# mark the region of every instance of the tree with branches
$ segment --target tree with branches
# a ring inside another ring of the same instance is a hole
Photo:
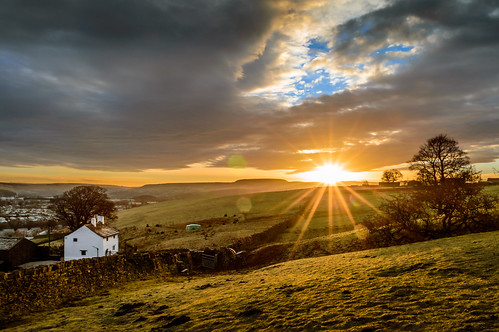
[[[396,182],[402,178],[402,175],[400,171],[396,169],[388,169],[383,172],[381,180],[383,182],[393,183]]]
[[[410,162],[410,169],[417,171],[417,178],[423,185],[405,193],[398,193],[382,203],[379,209],[381,213],[373,216],[366,221],[365,225],[370,231],[369,241],[373,244],[386,245],[412,242],[454,235],[498,229],[499,225],[499,217],[497,209],[498,197],[483,193],[483,186],[476,183],[480,175],[470,164],[469,158],[463,150],[459,148],[457,141],[444,135],[439,135],[427,140]]]
[[[410,161],[410,170],[417,170],[417,179],[424,185],[429,186],[433,186],[441,184],[445,182],[466,181],[474,181],[479,180],[480,176],[473,168],[470,164],[470,160],[466,153],[458,146],[458,142],[452,138],[450,138],[445,134],[441,134],[427,140],[425,144],[421,146],[419,151]]]
[[[104,188],[98,186],[90,185],[88,186],[77,186],[59,196],[57,196],[52,200],[50,208],[54,213],[57,220],[70,227],[71,230],[75,230],[89,222],[94,215],[101,215],[114,220],[116,210],[115,205],[108,197]]]

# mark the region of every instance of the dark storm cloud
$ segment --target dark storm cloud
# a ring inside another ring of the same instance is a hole
[[[48,43],[61,43],[73,45],[81,43],[100,43],[108,45],[146,40],[158,41],[160,47],[169,46],[176,47],[179,43],[192,44],[192,42],[201,43],[212,48],[234,49],[254,39],[259,39],[269,21],[271,13],[262,1],[226,1],[210,2],[197,0],[193,1],[131,0],[112,0],[100,1],[98,5],[89,1],[77,0],[50,0],[41,2],[36,0],[26,1],[7,0],[2,2],[0,13],[2,20],[2,29],[0,34],[4,40],[33,43],[37,40]]]
[[[467,1],[445,0],[401,0],[390,6],[349,21],[335,28],[338,38],[333,51],[335,57],[363,57],[370,51],[394,41],[413,43],[434,34],[443,39],[443,52],[449,53],[451,47],[459,49],[461,47],[476,47],[488,45],[496,45],[498,40],[499,21],[497,16],[491,15],[499,5],[497,0],[478,1],[474,0]],[[361,44],[355,38],[361,38]],[[441,34],[445,31],[445,35]]]
[[[233,82],[243,58],[263,41],[274,14],[262,1],[188,1],[106,1],[97,4],[86,1],[10,1],[2,3],[0,10],[0,63],[1,137],[2,165],[61,164],[84,168],[119,169],[177,168],[212,156],[211,148],[245,132],[235,124],[248,114],[243,112],[244,103],[238,99]]]

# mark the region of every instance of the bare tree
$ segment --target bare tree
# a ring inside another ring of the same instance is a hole
[[[114,203],[109,200],[104,188],[97,186],[91,185],[89,186],[77,186],[70,190],[65,192],[61,195],[54,198],[50,207],[54,211],[56,219],[67,225],[73,230],[77,229],[90,221],[91,217],[95,215],[102,215],[108,218],[112,219],[116,218],[114,212],[116,211]]]
[[[388,182],[393,183],[401,179],[402,177],[402,175],[400,171],[396,169],[388,169],[383,172],[381,180],[383,182]]]
[[[417,178],[424,185],[437,185],[451,179],[465,181],[471,181],[479,179],[479,175],[470,165],[470,161],[466,152],[459,148],[457,141],[444,134],[441,134],[427,140],[425,144],[421,146],[419,152],[413,156],[410,162],[410,169],[417,171]]]
[[[499,229],[499,214],[497,210],[498,197],[483,192],[483,187],[477,183],[469,183],[469,181],[479,179],[479,174],[472,167],[466,153],[459,148],[456,141],[444,135],[438,135],[425,143],[411,161],[411,169],[418,171],[417,175],[423,186],[418,187],[404,193],[399,193],[384,201],[380,206],[380,214],[371,216],[364,224],[371,231],[368,240],[375,245],[387,245],[411,242],[447,236]]]

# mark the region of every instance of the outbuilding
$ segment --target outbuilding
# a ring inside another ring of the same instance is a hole
[[[7,271],[15,267],[24,263],[32,261],[36,261],[39,257],[40,253],[36,244],[29,240],[23,237],[15,237],[11,238],[5,237],[0,237],[0,270]]]

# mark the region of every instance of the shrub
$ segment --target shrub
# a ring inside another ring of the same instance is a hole
[[[370,232],[366,240],[370,246],[381,246],[406,243],[462,234],[499,229],[499,214],[497,210],[498,198],[484,193],[481,185],[472,182],[479,178],[479,173],[473,169],[465,152],[458,147],[457,141],[444,135],[439,135],[428,140],[410,162],[410,169],[417,171],[417,180],[422,184],[406,194],[395,196],[381,204],[380,209],[381,213],[370,217],[364,224]]]
[[[449,184],[432,188],[424,187],[405,194],[394,196],[382,203],[379,209],[383,213],[371,217],[363,223],[369,231],[367,241],[371,247],[408,243],[455,235],[499,229],[499,215],[497,209],[498,198],[482,192],[482,187],[476,184],[454,185]]]

